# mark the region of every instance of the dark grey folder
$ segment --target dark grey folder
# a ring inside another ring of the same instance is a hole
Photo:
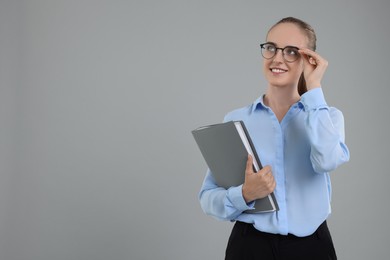
[[[254,158],[254,169],[256,173],[262,166],[246,128],[242,121],[231,121],[229,122],[206,126],[201,127],[192,131],[193,136],[213,176],[220,187],[227,189],[233,186],[238,186],[244,183],[245,177],[245,172],[248,153]],[[255,209],[246,211],[248,213],[272,212],[279,210],[275,197],[273,193],[266,197],[255,201]]]

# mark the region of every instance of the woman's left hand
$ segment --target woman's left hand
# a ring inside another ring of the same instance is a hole
[[[300,48],[299,51],[303,58],[303,62],[304,67],[303,71],[306,82],[307,89],[309,90],[321,86],[321,81],[324,74],[326,70],[328,65],[328,61],[321,57],[320,55],[313,51],[309,49],[305,48]]]

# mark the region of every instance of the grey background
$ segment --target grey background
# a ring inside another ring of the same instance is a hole
[[[332,174],[333,188],[333,212],[329,224],[340,259],[388,259],[390,224],[388,155],[389,139],[388,107],[389,83],[389,1],[222,1],[126,1],[48,0],[14,1],[0,0],[0,259],[12,260],[95,259],[222,259],[232,224],[215,220],[203,214],[196,197],[207,168],[189,131],[201,125],[221,121],[226,112],[250,103],[265,91],[265,83],[261,70],[262,63],[258,44],[263,41],[269,27],[284,16],[297,16],[307,21],[316,29],[318,36],[318,52],[329,60],[329,68],[323,81],[323,87],[328,103],[343,110],[346,121],[346,140],[351,152],[351,161]]]

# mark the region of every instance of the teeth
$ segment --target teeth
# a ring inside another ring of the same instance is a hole
[[[271,69],[272,72],[279,73],[285,72],[285,70],[277,69],[278,68],[275,68]]]

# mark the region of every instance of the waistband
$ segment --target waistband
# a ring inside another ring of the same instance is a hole
[[[299,237],[295,235],[290,233],[286,235],[269,233],[260,231],[256,229],[253,225],[245,222],[237,221],[236,222],[235,226],[240,229],[241,229],[243,233],[251,234],[256,235],[261,235],[267,237],[271,239],[286,240],[300,240],[304,238],[309,238],[315,236],[319,236],[319,233],[322,233],[322,231],[329,232],[328,225],[327,227],[327,222],[325,221],[320,225],[314,233],[308,236],[303,237]]]

